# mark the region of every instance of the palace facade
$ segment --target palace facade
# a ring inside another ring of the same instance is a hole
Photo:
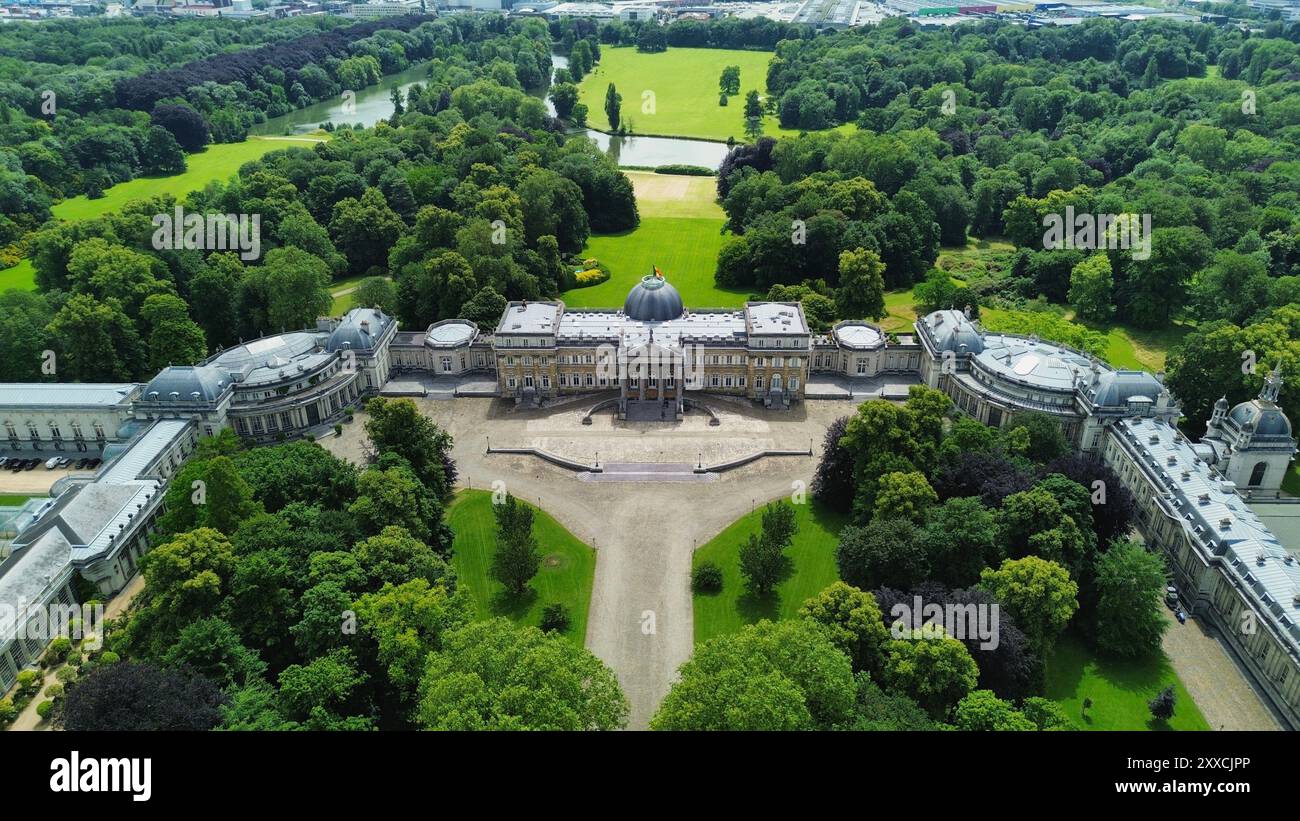
[[[93,477],[60,479],[47,503],[19,518],[22,528],[0,543],[0,603],[36,607],[72,601],[78,574],[104,598],[120,590],[133,575],[160,512],[166,483],[203,438],[228,427],[252,442],[274,442],[328,429],[401,372],[452,379],[477,374],[496,384],[497,397],[537,405],[563,396],[607,392],[621,417],[678,420],[696,395],[720,395],[782,410],[807,399],[809,379],[868,379],[899,373],[947,393],[959,411],[993,427],[1007,426],[1025,412],[1043,412],[1055,417],[1076,449],[1109,463],[1137,501],[1140,528],[1149,546],[1163,551],[1191,613],[1215,625],[1286,721],[1300,728],[1300,544],[1282,545],[1251,509],[1250,500],[1275,499],[1298,446],[1277,403],[1282,378],[1273,372],[1258,398],[1232,408],[1220,401],[1200,442],[1190,442],[1174,426],[1181,412],[1158,375],[1113,368],[1086,353],[1034,337],[985,332],[966,312],[945,309],[918,319],[911,334],[890,335],[867,321],[840,322],[827,333],[812,332],[800,303],[754,301],[735,309],[686,309],[677,291],[659,275],[638,281],[620,309],[570,310],[560,301],[510,302],[491,332],[463,319],[445,319],[422,331],[399,331],[395,320],[375,308],[359,308],[306,330],[265,337],[218,353],[200,365],[168,367],[145,385],[0,385],[0,421],[9,453],[86,452],[103,455],[105,463]],[[44,646],[19,637],[22,619],[0,620],[0,691]]]

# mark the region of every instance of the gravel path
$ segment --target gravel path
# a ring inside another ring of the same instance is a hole
[[[1171,623],[1163,641],[1163,647],[1180,679],[1213,730],[1277,730],[1281,729],[1267,706],[1218,638],[1197,619],[1191,618],[1181,626],[1166,609],[1166,616]]]

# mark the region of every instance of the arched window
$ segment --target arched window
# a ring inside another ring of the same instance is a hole
[[[1257,487],[1262,484],[1267,470],[1267,463],[1263,461],[1259,461],[1254,467],[1251,474],[1248,487]]]

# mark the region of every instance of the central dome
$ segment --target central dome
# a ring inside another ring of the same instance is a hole
[[[624,314],[630,318],[641,321],[656,322],[677,319],[684,314],[684,306],[682,300],[675,288],[664,279],[655,275],[647,275],[629,292],[624,305]]]

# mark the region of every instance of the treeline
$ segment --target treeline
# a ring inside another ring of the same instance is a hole
[[[408,32],[429,21],[429,17],[413,15],[388,19],[363,22],[345,28],[309,35],[248,50],[216,55],[172,68],[119,80],[113,89],[118,108],[148,111],[161,99],[184,95],[188,88],[208,82],[223,84],[248,81],[269,69],[287,73],[294,72],[311,64],[320,64],[328,58],[341,59],[354,55],[352,44],[381,31]],[[406,54],[408,58],[428,58],[435,41],[406,37],[406,45],[429,53]]]

